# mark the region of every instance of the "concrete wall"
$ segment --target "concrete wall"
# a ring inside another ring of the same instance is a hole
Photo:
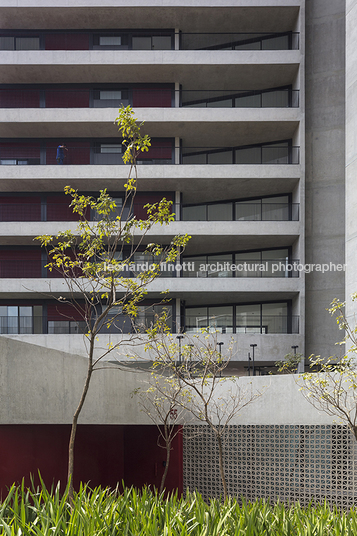
[[[356,185],[357,163],[357,0],[347,0],[346,7],[346,261],[347,265],[346,282],[346,290],[347,312],[348,318],[353,326],[356,322],[355,314],[357,310],[356,304],[350,301],[350,295],[357,291],[357,265],[356,261],[357,243],[357,194]]]
[[[63,352],[0,337],[0,424],[70,424],[79,400],[86,374],[87,362],[86,358]],[[139,409],[135,400],[130,395],[137,385],[139,373],[108,369],[94,373],[87,400],[80,418],[80,424],[151,424],[150,420]]]
[[[344,187],[344,160],[345,142],[344,138],[345,118],[344,100],[345,70],[345,0],[306,0],[306,191],[306,263],[323,263],[328,262],[343,263],[345,258],[344,245],[345,220],[344,213],[345,192]],[[306,276],[306,354],[334,355],[336,351],[334,343],[340,339],[340,332],[325,310],[334,297],[344,299],[344,272],[319,273],[315,272]]]
[[[2,337],[0,343],[0,424],[69,424],[79,400],[86,372],[86,358],[75,355],[69,355],[62,351],[53,350]],[[332,424],[333,418],[319,412],[305,400],[292,376],[266,376],[264,377],[244,377],[239,380],[244,389],[263,392],[262,396],[244,409],[235,417],[231,424],[263,425]],[[151,423],[131,396],[132,391],[145,380],[145,373],[108,369],[94,372],[87,399],[80,417],[80,424],[147,424]],[[223,383],[223,394],[232,386],[231,382]]]

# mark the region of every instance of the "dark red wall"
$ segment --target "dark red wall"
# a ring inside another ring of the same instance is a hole
[[[165,450],[157,446],[158,429],[154,426],[118,425],[78,425],[75,452],[75,469],[74,482],[77,489],[79,481],[90,482],[91,488],[98,485],[114,487],[123,480],[126,486],[134,485],[138,487],[148,484],[158,487],[164,470]],[[39,470],[47,486],[59,480],[65,485],[67,469],[67,453],[70,430],[70,425],[0,425],[0,491],[4,494],[7,488],[24,477],[26,485],[30,485],[30,473],[36,477]],[[182,437],[180,433],[174,441],[166,487],[168,491],[178,489],[182,494]]]

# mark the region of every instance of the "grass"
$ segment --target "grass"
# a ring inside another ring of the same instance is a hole
[[[36,488],[26,489],[24,485],[11,487],[7,496],[0,505],[0,534],[10,536],[34,535],[39,536],[55,536],[62,535],[75,536],[243,536],[355,536],[357,532],[357,514],[355,510],[344,512],[329,508],[327,504],[302,508],[297,504],[289,508],[281,503],[272,505],[267,501],[244,502],[240,505],[235,499],[231,498],[224,503],[213,499],[207,505],[198,493],[188,493],[183,497],[173,494],[166,498],[146,488],[139,491],[134,488],[125,488],[122,494],[115,490],[98,488],[92,489],[83,484],[75,496],[72,509],[68,501],[68,489],[61,492],[59,486],[48,490],[43,483]]]

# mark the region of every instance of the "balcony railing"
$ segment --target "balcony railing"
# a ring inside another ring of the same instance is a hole
[[[264,146],[242,147],[186,147],[182,148],[181,164],[185,164],[264,164],[299,164],[300,147],[296,146],[274,146],[262,145]]]
[[[134,107],[170,107],[174,106],[174,90],[170,88],[121,88],[123,87],[97,89],[93,88],[53,89],[55,88],[34,89],[30,88],[22,89],[16,88],[0,88],[0,108],[110,108],[119,108],[121,105],[126,106],[130,105]]]
[[[262,91],[254,90],[182,90],[180,104],[182,107],[205,108],[271,108],[269,107],[284,108],[290,107],[299,108],[299,90],[293,90],[289,88],[271,89]]]
[[[185,332],[201,332],[202,329],[208,327],[213,330],[222,333],[245,333],[268,334],[299,334],[299,316],[291,316],[263,315],[259,318],[251,317],[242,322],[233,323],[231,318],[215,318],[192,315],[186,309],[185,322]]]
[[[299,33],[293,32],[285,32],[283,33],[184,33],[180,34],[180,49],[187,50],[245,50],[299,50]]]
[[[45,267],[48,261],[37,259],[34,260],[25,258],[19,259],[0,259],[0,279],[49,278],[60,278],[64,277],[61,271],[54,269],[51,271]],[[109,272],[117,277],[126,277],[130,278],[135,277],[138,273],[149,270],[152,263],[160,264],[160,261],[150,260],[134,260],[132,262],[132,268],[126,266],[121,271],[115,272],[108,264],[108,275]],[[161,263],[158,277],[170,278],[180,276],[180,272],[176,271],[174,263]],[[75,269],[78,273],[75,275],[80,275],[80,268]]]
[[[79,146],[70,146],[62,160],[57,161],[56,156],[57,147],[48,146],[44,149],[18,145],[17,147],[0,145],[0,165],[123,165],[121,145],[117,144],[108,144],[117,146],[104,149]],[[280,164],[299,164],[299,147],[270,146],[242,147],[184,147],[181,151],[181,164]],[[138,165],[169,165],[174,163],[173,146],[154,146],[147,153],[143,153],[138,156]]]
[[[232,322],[225,322],[221,320],[218,324],[207,318],[192,316],[186,313],[186,332],[201,332],[201,329],[209,327],[213,330],[222,333],[249,333],[272,334],[295,334],[299,333],[299,316],[279,316],[265,315],[260,319],[250,320],[243,324],[238,324],[233,326]],[[31,334],[81,334],[86,333],[87,329],[86,322],[82,321],[65,320],[49,320],[42,316],[0,316],[0,334],[22,334],[26,335]],[[124,318],[123,323],[115,328],[114,324],[109,332],[112,333],[130,333],[134,327],[131,322],[126,323]],[[108,334],[108,330],[102,332]]]
[[[34,222],[63,221],[67,222],[74,221],[79,221],[79,217],[78,213],[74,213],[71,207],[69,207],[70,199],[67,204],[62,201],[57,203],[46,203],[42,204],[38,201],[31,201],[31,198],[27,198],[29,202],[17,203],[0,203],[0,222],[18,222],[23,221]],[[118,204],[116,210],[111,213],[114,220],[119,214],[124,222],[130,217],[135,215],[137,219],[147,220],[147,212],[144,208],[145,202],[139,203],[133,203],[131,206],[129,201],[123,211]],[[87,220],[92,221],[99,220],[100,216],[92,212],[88,209],[86,214]]]
[[[175,35],[174,30],[134,30],[72,31],[54,30],[48,31],[18,30],[1,30],[0,35],[0,50],[116,50],[120,51],[133,50],[171,50],[175,48]],[[289,31],[280,33],[265,32],[251,33],[179,33],[180,50],[299,50],[299,33]]]
[[[52,146],[48,145],[44,148],[40,148],[39,142],[38,147],[25,145],[5,144],[0,145],[0,165],[124,165],[121,142],[109,143],[96,147],[91,147],[89,143],[76,146],[74,145],[68,146],[68,151],[64,151],[64,158],[57,160],[57,146]],[[137,164],[142,165],[173,164],[173,150],[172,145],[168,144],[162,146],[156,145],[147,152],[142,153],[138,155]]]
[[[43,333],[54,334],[81,334],[86,333],[87,329],[86,323],[84,321],[62,320],[51,321],[46,319],[42,316],[37,315],[35,316],[0,316],[0,334],[39,334]]]
[[[247,201],[241,202],[237,202],[232,202],[216,203],[193,205],[187,205],[182,207],[182,220],[185,221],[299,221],[299,203],[285,203],[253,202]]]
[[[55,89],[51,88],[40,89],[12,87],[10,88],[0,88],[0,108],[118,108],[122,105],[130,105],[137,108],[142,107],[175,107],[175,93],[182,107],[208,108],[222,107],[227,108],[267,108],[274,107],[278,108],[299,107],[299,90],[293,90],[289,88],[278,88],[262,90],[176,90],[169,88],[108,88],[103,90],[92,88]]]
[[[188,257],[183,259],[183,263],[187,263],[186,269],[182,273],[182,277],[197,278],[276,278],[299,277],[299,272],[297,267],[299,264],[299,260],[294,260],[288,261],[284,258],[261,260],[246,258],[232,259],[227,262],[227,256],[213,260],[213,257],[207,261],[206,259],[198,260],[192,260]]]
[[[159,277],[210,278],[214,277],[218,278],[237,277],[242,278],[272,277],[276,278],[299,277],[298,264],[298,260],[287,261],[282,258],[271,260],[243,259],[227,261],[227,258],[208,261],[204,259],[200,260],[188,258],[183,258],[180,271],[176,269],[174,263],[162,263],[160,266]],[[59,278],[63,277],[62,272],[45,268],[47,261],[41,260],[24,259],[0,259],[0,279],[48,278]],[[128,267],[121,271],[119,270],[114,275],[118,277],[135,277],[139,272],[148,270],[151,263],[156,262],[160,265],[159,261],[149,261],[147,262],[134,260],[132,269]],[[206,270],[202,268],[203,265],[208,267]]]

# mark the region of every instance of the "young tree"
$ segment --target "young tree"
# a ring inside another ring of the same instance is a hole
[[[175,341],[175,336],[168,333],[167,329],[163,328],[159,338],[156,326],[149,331],[149,342],[146,346],[152,357],[154,370],[161,372],[161,381],[157,383],[155,387],[161,396],[167,396],[169,401],[173,401],[168,390],[164,386],[168,383],[175,386],[181,397],[175,402],[191,414],[196,420],[206,423],[212,431],[217,441],[219,456],[219,468],[225,501],[228,494],[227,484],[224,469],[224,452],[223,444],[228,425],[241,409],[255,401],[262,393],[258,391],[254,391],[251,383],[243,383],[241,378],[233,376],[224,376],[233,354],[233,342],[223,356],[217,341],[217,333],[211,333],[204,331],[201,335],[183,336],[183,343]]]
[[[139,250],[142,254],[144,237],[153,226],[167,224],[174,219],[171,209],[171,202],[164,198],[158,203],[145,206],[148,218],[139,221],[133,214],[137,175],[137,158],[140,152],[149,150],[150,140],[147,135],[141,137],[140,128],[130,107],[120,109],[116,120],[126,148],[123,159],[130,167],[122,206],[118,207],[104,189],[97,199],[79,194],[70,187],[65,187],[65,193],[71,196],[72,201],[70,205],[79,218],[77,232],[68,230],[53,236],[44,235],[36,238],[46,250],[49,259],[47,266],[50,271],[55,270],[62,275],[67,286],[67,297],[55,297],[58,301],[72,306],[84,325],[84,339],[88,360],[87,373],[79,403],[73,415],[69,445],[68,466],[69,497],[73,498],[74,448],[78,420],[87,395],[92,375],[103,358],[123,344],[133,343],[138,329],[135,325],[135,319],[147,291],[147,286],[160,274],[160,262],[173,262],[188,240],[188,236],[176,236],[166,249],[159,244],[151,244],[143,249],[155,260],[146,271],[135,272],[133,266],[134,256]],[[120,337],[116,343],[111,343],[99,356],[95,353],[97,336],[110,330],[119,333],[130,333],[128,341]]]
[[[283,374],[298,374],[299,365],[303,360],[304,356],[300,353],[296,353],[290,352],[285,355],[283,361],[278,361],[274,364],[277,368],[278,373]]]
[[[356,359],[357,347],[357,326],[351,326],[344,312],[345,303],[334,298],[329,309],[330,314],[335,317],[339,328],[344,331],[344,339],[336,345],[347,345],[347,351],[339,360],[335,357],[323,358],[316,356],[310,356],[310,367],[313,371],[302,375],[297,381],[304,396],[313,406],[347,425],[357,440],[357,363]],[[353,301],[357,301],[357,292],[351,296]]]
[[[184,394],[181,382],[171,381],[167,378],[163,380],[161,376],[152,371],[148,381],[144,386],[135,390],[133,394],[139,397],[139,405],[146,414],[157,427],[159,432],[158,440],[157,442],[158,446],[164,448],[166,452],[166,459],[163,473],[161,479],[159,493],[163,493],[166,479],[169,469],[172,444],[177,435],[182,432],[182,425],[187,423],[187,419],[185,419],[185,411],[183,402]]]

